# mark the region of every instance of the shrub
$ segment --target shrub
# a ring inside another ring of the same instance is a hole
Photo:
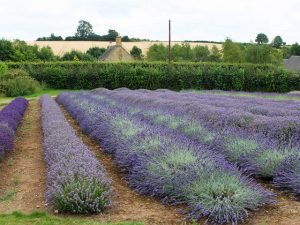
[[[31,77],[29,75],[26,71],[18,69],[12,69],[3,74],[0,78],[1,82],[0,87],[0,92],[1,92],[7,96],[10,97],[22,96],[30,94],[35,93],[40,87],[39,83]]]
[[[99,87],[104,87],[110,89],[125,87],[132,89],[144,88],[153,90],[163,88],[175,90],[188,89],[213,89],[226,90],[249,91],[286,92],[299,89],[300,76],[273,65],[267,65],[224,63],[176,63],[169,65],[166,63],[154,63],[144,62],[122,63],[92,62],[47,62],[45,63],[8,63],[9,68],[24,69],[35,79],[48,85],[53,88],[86,89],[91,89]]]
[[[6,72],[8,67],[7,66],[5,63],[0,62],[0,76]]]

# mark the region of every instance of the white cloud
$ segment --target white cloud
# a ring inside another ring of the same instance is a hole
[[[284,3],[272,0],[211,0],[207,1],[199,0],[163,0],[87,0],[83,1],[75,0],[9,0],[0,0],[0,37],[12,39],[18,38],[28,40],[32,40],[42,36],[47,36],[51,33],[64,36],[73,35],[79,20],[82,19],[90,21],[96,33],[105,34],[109,28],[118,30],[121,34],[133,37],[167,40],[167,19],[172,18],[172,37],[177,40],[214,40],[219,41],[228,36],[238,41],[247,41],[255,39],[256,33],[265,32],[271,40],[275,35],[280,35],[289,43],[300,42],[300,30],[296,28],[300,25],[300,15],[297,11],[300,7],[300,2],[296,0],[286,0]]]

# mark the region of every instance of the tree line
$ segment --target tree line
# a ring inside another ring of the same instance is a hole
[[[270,44],[267,35],[261,33],[256,36],[255,43],[243,43],[235,42],[228,38],[222,43],[222,49],[218,49],[215,45],[210,49],[206,46],[198,46],[192,47],[188,42],[181,44],[176,44],[171,47],[171,54],[172,60],[176,62],[181,61],[206,62],[219,62],[242,63],[267,64],[281,64],[284,58],[288,58],[292,55],[300,55],[300,45],[296,43],[290,46],[286,45],[281,36],[276,36]],[[162,44],[154,44],[148,50],[146,59],[150,61],[166,61],[168,57],[168,47]]]
[[[198,45],[193,48],[188,42],[172,45],[171,50],[172,61],[177,62],[183,61],[198,62],[219,62],[242,63],[247,62],[257,64],[281,64],[284,58],[288,58],[292,55],[300,55],[300,45],[297,43],[287,47],[280,36],[275,37],[270,44],[267,36],[263,34],[258,34],[256,38],[256,43],[241,43],[235,42],[228,38],[223,42],[221,50],[215,44],[210,49],[206,46],[202,46]],[[84,52],[73,50],[64,54],[63,56],[56,56],[50,47],[43,47],[39,48],[36,44],[32,46],[23,41],[19,40],[10,41],[4,39],[0,39],[0,61],[76,61],[89,61],[98,60],[99,58],[106,50],[105,48],[93,47]],[[148,50],[145,56],[142,54],[142,50],[136,46],[133,47],[130,52],[133,57],[137,60],[158,61],[167,61],[168,55],[168,47],[162,44],[153,44]]]
[[[40,37],[35,41],[64,41],[62,40],[69,41],[115,41],[116,37],[118,36],[118,32],[117,31],[113,29],[109,29],[107,34],[103,35],[99,35],[95,33],[94,34],[93,27],[90,22],[84,20],[80,20],[75,34],[72,36],[67,36],[64,40],[62,36],[57,36],[53,33],[48,37]],[[126,35],[122,37],[122,41],[127,42],[145,41],[149,41],[149,39],[129,38],[130,37]]]
[[[39,47],[36,45],[28,45],[25,41],[17,40],[11,41],[3,39],[0,39],[0,61],[11,61],[15,62],[30,61],[93,61],[98,60],[101,55],[106,51],[106,48],[93,47],[89,48],[86,52],[82,52],[75,50],[71,50],[70,52],[66,52],[63,56],[54,55],[53,51],[50,46],[43,47]],[[135,59],[139,60],[143,59],[142,50],[134,45],[130,52]]]

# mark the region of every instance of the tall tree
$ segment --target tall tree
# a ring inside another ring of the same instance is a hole
[[[147,60],[152,61],[166,61],[167,59],[167,48],[162,44],[153,44],[155,45],[151,45],[147,53]]]
[[[269,40],[266,34],[262,33],[259,33],[256,38],[255,41],[256,42],[259,44],[266,44],[270,41]]]
[[[225,42],[224,42],[222,46],[223,50],[223,61],[226,62],[236,63],[240,63],[244,61],[243,56],[242,50],[240,44],[233,42],[231,39],[227,38]]]
[[[4,61],[11,60],[12,58],[12,56],[14,52],[12,44],[9,40],[1,39],[0,42],[0,61]]]
[[[211,50],[210,53],[209,57],[209,61],[216,62],[220,62],[222,57],[222,56],[220,51],[216,45],[213,45]]]
[[[93,34],[93,29],[92,25],[87,21],[81,20],[80,19],[79,24],[77,28],[77,33],[76,31],[75,36],[80,38],[84,39]]]
[[[296,43],[292,45],[291,48],[291,55],[295,55],[300,56],[300,45],[297,43]]]
[[[210,52],[207,46],[202,46],[198,45],[193,48],[195,60],[196,62],[200,62],[209,61],[209,58]]]
[[[283,38],[282,40],[281,36],[277,36],[273,39],[272,44],[272,46],[275,48],[280,48],[283,44],[284,46]]]
[[[131,49],[130,53],[136,60],[141,60],[142,58],[142,50],[136,46],[133,46],[132,51]]]

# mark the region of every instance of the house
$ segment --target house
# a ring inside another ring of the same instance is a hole
[[[296,72],[300,72],[300,56],[292,56],[288,59],[285,59],[284,61],[284,65],[286,69]]]
[[[130,61],[134,61],[134,59],[132,55],[126,51],[126,49],[122,47],[122,40],[121,36],[117,36],[116,39],[116,45],[110,46],[107,49],[99,58],[99,60],[104,61],[126,61],[126,62]]]

